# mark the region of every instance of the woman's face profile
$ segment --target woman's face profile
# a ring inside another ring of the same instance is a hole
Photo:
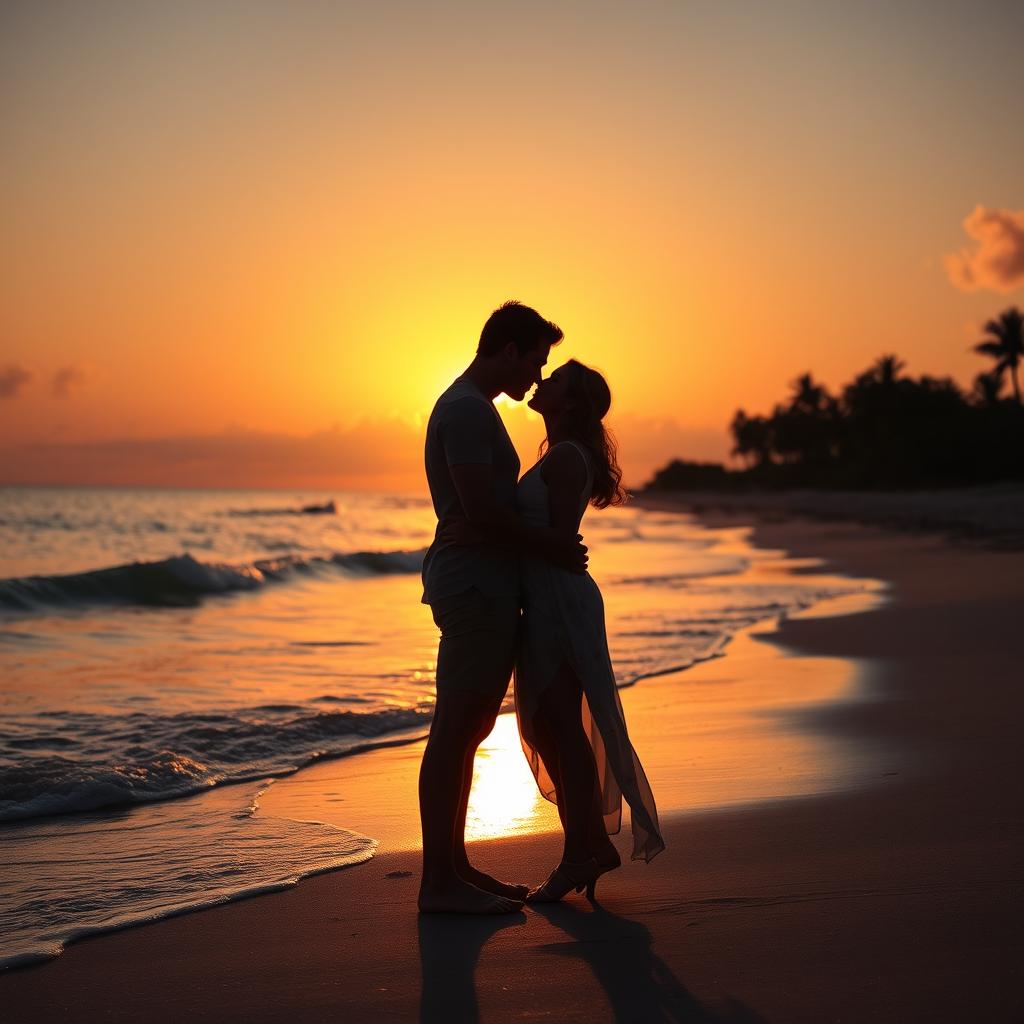
[[[567,365],[563,365],[554,371],[545,379],[539,383],[528,403],[528,407],[541,414],[552,414],[562,411],[567,403],[570,384],[570,371]]]

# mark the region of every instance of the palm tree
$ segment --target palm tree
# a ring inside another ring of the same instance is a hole
[[[764,417],[756,416],[748,417],[743,409],[739,409],[735,414],[729,428],[733,435],[735,443],[731,454],[745,457],[748,470],[752,465],[770,462],[771,437],[767,422]]]
[[[897,356],[893,354],[887,354],[877,358],[870,371],[877,382],[887,386],[893,384],[899,379],[899,375],[905,368],[905,363]]]
[[[972,395],[976,403],[985,408],[990,408],[998,404],[1003,381],[1001,376],[996,371],[979,373],[975,378],[973,386]]]
[[[828,397],[825,389],[815,383],[810,373],[804,373],[791,383],[792,394],[790,400],[790,410],[812,413],[817,412],[827,404]]]
[[[972,351],[992,357],[997,362],[992,371],[1000,381],[1008,369],[1009,370],[1017,403],[1021,405],[1021,395],[1017,372],[1019,363],[1024,351],[1024,317],[1018,307],[1011,307],[1000,314],[998,318],[985,323],[986,339],[974,346]]]

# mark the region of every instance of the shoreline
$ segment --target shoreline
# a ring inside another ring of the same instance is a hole
[[[914,534],[938,534],[956,543],[967,542],[999,549],[1024,550],[1024,486],[1014,480],[980,487],[903,491],[829,490],[813,489],[707,491],[703,490],[674,491],[644,490],[637,492],[633,501],[638,507],[689,512],[708,524],[733,525],[738,518],[744,522],[780,522],[802,517],[821,522],[851,522]]]
[[[234,846],[229,857],[248,862],[250,870],[237,875],[234,884],[227,859],[224,877],[230,884],[191,894],[185,885],[173,902],[161,908],[124,906],[124,913],[69,924],[6,943],[0,970],[48,962],[76,941],[291,887],[316,874],[343,866],[329,856],[330,829],[339,829],[350,843],[385,849],[419,849],[419,824],[413,806],[425,731],[422,725],[377,737],[365,736],[348,751],[317,755],[297,769],[199,788],[189,795],[101,809],[97,821],[130,812],[135,829],[152,830],[161,813],[206,822],[213,812],[239,818],[229,807],[238,784],[244,787],[249,833],[224,819],[222,841]],[[658,797],[662,814],[755,803],[840,786],[835,780],[817,780],[813,762],[830,763],[836,779],[846,771],[837,755],[785,723],[758,717],[787,702],[713,677],[692,688],[684,674],[700,663],[745,649],[750,635],[766,630],[793,601],[788,592],[796,586],[802,613],[829,614],[823,608],[852,610],[875,602],[879,580],[867,590],[843,577],[817,572],[814,559],[792,560],[747,543],[747,527],[707,531],[703,542],[746,566],[740,574],[723,567],[724,576],[701,576],[712,587],[762,588],[766,604],[760,622],[735,626],[722,634],[718,645],[690,652],[690,659],[627,678],[620,688],[624,693],[639,683],[644,697],[625,697],[627,706],[662,699],[650,688],[656,686],[688,705],[690,719],[706,720],[700,729],[677,729],[676,743],[688,750],[691,767],[684,785],[662,786]],[[485,742],[478,758],[468,833],[471,842],[511,835],[559,831],[553,806],[539,798],[532,775],[526,770],[513,717],[505,716]],[[850,682],[844,663],[821,665],[816,684],[790,696],[793,704],[834,697]],[[42,864],[51,856],[28,836],[25,849],[18,848],[17,862]],[[267,834],[296,836],[293,844],[283,842],[250,859],[251,845]],[[759,752],[781,764],[774,777],[763,781],[750,769]],[[728,759],[724,761],[708,731],[709,723],[730,736]],[[38,868],[24,886],[26,899],[47,882]],[[73,829],[84,824],[77,816],[53,818],[55,828]],[[373,756],[374,751],[414,743],[415,750]],[[194,824],[181,831],[181,842],[198,839]],[[90,888],[87,877],[75,895],[89,901]],[[366,764],[347,763],[355,753],[371,756]],[[286,864],[286,873],[260,869],[273,863]],[[45,827],[45,819],[27,820],[25,829]],[[675,757],[672,752],[661,759],[668,775]],[[392,776],[391,785],[381,786],[376,777],[383,772]],[[640,731],[658,735],[660,722]],[[665,516],[650,519],[654,529],[667,520]],[[187,863],[181,863],[182,880],[187,876]],[[132,884],[146,886],[142,875]],[[780,612],[767,614],[777,602]]]
[[[475,1019],[475,1007],[490,1021],[540,1015],[556,1020],[625,1020],[1010,1020],[1022,1006],[1012,983],[1021,953],[1019,863],[1024,820],[1020,797],[996,784],[1020,772],[1014,720],[1022,707],[1009,640],[1021,594],[1024,558],[841,523],[755,523],[753,542],[798,557],[824,557],[838,572],[893,581],[891,597],[882,607],[853,615],[796,615],[750,643],[748,673],[769,663],[757,650],[774,644],[788,668],[820,658],[857,663],[870,684],[866,699],[819,706],[803,724],[810,731],[846,738],[874,764],[878,748],[898,752],[900,765],[870,788],[665,816],[669,850],[646,868],[633,865],[609,876],[597,910],[580,901],[489,922],[416,917],[413,903],[419,864],[414,850],[381,853],[359,868],[316,876],[283,892],[76,943],[57,960],[0,976],[11,1019],[151,1019],[272,1020],[286,1013],[306,1020],[341,1011],[353,1019]],[[557,856],[557,837],[544,833],[475,844],[481,865],[509,876],[540,879]],[[657,794],[668,785],[652,735],[667,717],[654,703],[649,724],[627,703],[627,718]],[[727,654],[683,672],[691,678],[741,662]],[[963,678],[989,689],[986,702],[976,700]],[[624,696],[657,690],[647,682],[623,691]],[[442,963],[435,954],[444,942],[451,955]],[[979,634],[1004,641],[979,645]]]

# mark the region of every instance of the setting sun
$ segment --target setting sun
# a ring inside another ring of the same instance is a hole
[[[315,480],[321,487],[423,489],[419,467],[396,449],[422,441],[412,423],[469,361],[488,312],[510,297],[529,302],[566,331],[550,365],[575,357],[607,374],[628,482],[636,487],[673,456],[725,459],[728,421],[737,407],[764,408],[800,373],[810,368],[834,386],[882,352],[898,349],[916,373],[951,372],[964,383],[975,366],[967,342],[991,310],[982,263],[957,255],[958,276],[975,294],[951,286],[942,261],[964,244],[960,223],[977,203],[1017,203],[1016,160],[975,160],[979,143],[996,132],[1010,95],[986,75],[943,79],[935,70],[942,56],[954,61],[962,27],[906,50],[902,15],[883,33],[824,13],[783,32],[766,9],[729,21],[720,12],[690,10],[676,44],[678,12],[658,3],[639,21],[624,8],[595,15],[583,38],[570,11],[544,11],[542,27],[500,19],[484,8],[392,21],[384,12],[305,5],[297,23],[267,5],[213,11],[144,5],[119,14],[68,10],[60,20],[10,13],[5,81],[7,153],[2,175],[8,223],[3,244],[3,359],[11,385],[0,393],[0,478],[14,482],[211,483],[287,486],[313,482],[304,461],[227,466],[218,450],[225,432],[272,436],[307,452],[334,430],[338,453]],[[531,52],[547,69],[537,78],[497,74],[480,39],[501,37],[500,53]],[[178,441],[204,453],[210,470],[186,469],[154,454]],[[903,132],[919,119],[916,94],[901,89],[913,73],[928,86],[930,131]],[[901,205],[890,185],[893,166],[917,182],[917,200]],[[977,27],[993,54],[1012,36]],[[190,69],[186,88],[165,44],[184,56]],[[858,45],[875,53],[867,64],[855,60]],[[826,66],[826,84],[806,86]]]

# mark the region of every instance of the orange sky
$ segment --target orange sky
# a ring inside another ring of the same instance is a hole
[[[883,352],[898,351],[912,373],[951,374],[964,385],[986,364],[967,350],[983,320],[1024,299],[1024,279],[985,270],[989,247],[1024,245],[1024,139],[1017,128],[1024,91],[1024,7],[1007,3],[960,5],[684,4],[383,4],[129,3],[5,4],[0,15],[0,120],[5,158],[0,164],[0,481],[421,488],[420,426],[436,395],[469,361],[484,318],[501,301],[518,297],[558,322],[567,334],[551,364],[573,356],[607,372],[628,480],[636,485],[671,456],[724,458],[733,410],[765,411],[805,369],[835,388]],[[524,461],[539,439],[538,423],[509,411]],[[979,205],[994,213],[972,221],[980,236],[969,239],[963,222]],[[946,257],[966,248],[966,262],[951,268]]]

